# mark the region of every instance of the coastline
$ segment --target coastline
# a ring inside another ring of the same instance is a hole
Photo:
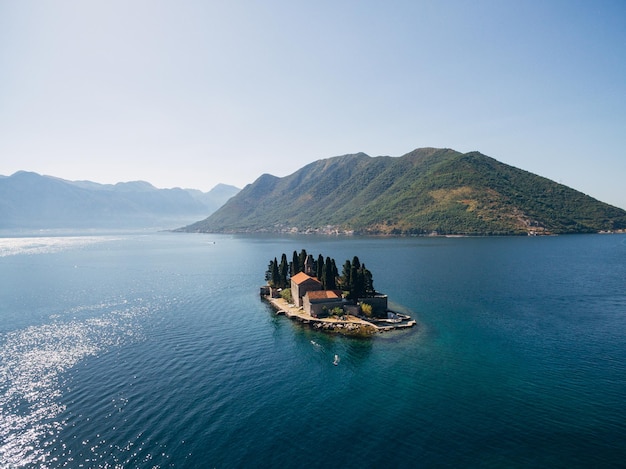
[[[391,323],[383,320],[370,321],[353,315],[347,314],[340,318],[334,317],[316,318],[306,313],[303,309],[292,304],[288,304],[283,298],[272,298],[266,295],[262,295],[262,299],[266,300],[276,311],[277,315],[284,315],[289,318],[310,326],[314,329],[336,333],[344,335],[365,337],[384,332],[393,330],[411,328],[416,325],[416,321],[405,315],[407,322],[395,322]],[[378,322],[384,325],[374,324]]]

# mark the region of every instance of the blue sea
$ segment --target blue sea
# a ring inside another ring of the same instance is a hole
[[[5,233],[0,242],[0,468],[164,468],[168,467],[449,468],[605,468],[626,466],[626,235],[489,238],[381,238],[290,236],[240,236],[155,233],[52,234],[16,237]],[[356,255],[373,274],[375,288],[388,294],[395,307],[409,312],[419,323],[414,329],[381,334],[366,340],[319,333],[275,314],[258,296],[270,259],[302,250],[335,258],[339,265]],[[335,353],[341,358],[338,366],[332,365]]]

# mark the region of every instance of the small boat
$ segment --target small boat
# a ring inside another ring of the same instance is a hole
[[[335,353],[334,358],[333,364],[336,366],[337,366],[340,360],[338,355],[336,354]]]

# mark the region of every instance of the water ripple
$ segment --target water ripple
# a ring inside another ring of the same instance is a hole
[[[107,349],[137,339],[140,335],[137,319],[147,313],[146,306],[134,306],[121,311],[112,311],[100,317],[34,326],[21,330],[13,331],[0,336],[0,468],[5,468],[35,464],[46,468],[46,459],[49,454],[47,447],[55,443],[55,437],[66,423],[58,418],[65,410],[65,406],[58,403],[62,394],[63,374],[84,358],[96,355]]]

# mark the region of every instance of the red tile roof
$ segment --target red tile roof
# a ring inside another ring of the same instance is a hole
[[[298,273],[290,279],[298,285],[302,284],[303,283],[308,280],[312,280],[319,283],[319,282],[316,278],[312,277],[311,277],[303,272]]]
[[[319,291],[309,291],[305,294],[308,295],[309,300],[330,299],[338,299],[342,297],[341,292],[337,291],[329,290],[321,290]]]

